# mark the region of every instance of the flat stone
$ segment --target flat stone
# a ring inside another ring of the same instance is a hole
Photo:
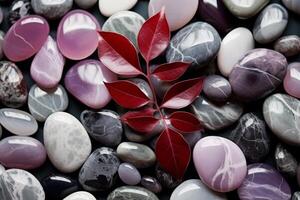
[[[117,76],[105,67],[100,61],[94,60],[85,60],[78,63],[71,68],[69,70],[66,75],[64,80],[66,89],[75,97],[81,102],[87,106],[94,109],[99,109],[107,105],[110,101],[111,97],[106,87],[105,88],[104,82],[111,82],[117,80]]]
[[[131,164],[127,163],[123,163],[119,166],[118,173],[118,174],[121,180],[127,185],[135,185],[139,184],[141,180],[141,176],[140,172],[136,169],[136,167]]]
[[[102,147],[97,149],[91,154],[82,167],[79,173],[79,181],[82,186],[85,190],[93,192],[96,191],[107,191],[111,189],[114,185],[116,181],[118,174],[118,170],[120,162],[114,150],[106,147]]]
[[[98,1],[99,0],[74,0],[78,7],[82,8],[83,9],[88,9],[94,6]]]
[[[291,177],[295,177],[297,173],[297,168],[298,164],[296,159],[295,158],[282,144],[278,144],[276,147],[275,154],[275,160],[277,168],[281,173],[288,175]]]
[[[255,45],[255,41],[251,32],[247,28],[241,27],[237,27],[239,28],[236,28],[230,32],[223,38],[220,49],[218,53],[217,61],[219,70],[223,76],[228,77],[235,65],[248,51],[254,49]]]
[[[8,108],[2,108],[4,109],[0,109],[0,124],[6,129],[10,132],[16,135],[25,136],[29,136],[35,134],[38,129],[38,125],[34,117],[33,117],[28,113],[21,110],[14,109]]]
[[[300,113],[299,109],[300,101],[295,98],[285,94],[274,94],[266,99],[263,106],[263,110],[264,118],[268,126],[275,135],[284,142],[295,145],[300,145],[300,129],[298,125],[300,121]]]
[[[219,50],[221,43],[221,39],[217,31],[210,25],[204,22],[195,22],[180,30],[171,40],[170,44],[167,50],[166,55],[167,62],[174,62],[179,61],[188,62],[192,62],[192,65],[196,68],[200,68],[208,64],[215,58]],[[187,2],[183,2],[181,3],[187,4]],[[181,17],[178,13],[175,14]]]
[[[299,37],[296,35],[290,35],[288,36],[284,36],[280,38],[275,42],[274,46],[274,50],[277,51],[287,57],[295,56],[299,54],[300,52],[300,37]]]
[[[272,199],[289,200],[291,197],[291,193],[290,188],[288,184],[284,178],[272,167],[266,164],[262,164],[258,163],[259,164],[252,164],[248,166],[248,173],[240,188],[238,190],[238,195],[240,200],[257,199]]]
[[[281,36],[285,29],[287,25],[288,21],[288,13],[286,9],[282,6],[280,4],[274,3],[269,5],[260,13],[260,14],[257,18],[255,24],[254,23],[253,33],[255,40],[259,43],[264,44],[269,43],[277,39]]]
[[[116,112],[109,110],[102,110],[98,112],[91,111],[87,110],[86,110],[81,113],[81,114],[80,118],[81,122],[87,131],[90,136],[95,140],[101,144],[110,147],[114,147],[121,143],[123,130],[122,125],[120,118],[120,117]]]
[[[38,168],[43,165],[46,160],[46,151],[43,145],[39,141],[35,139],[30,137],[16,136],[11,136],[5,138],[0,141],[0,163],[4,165],[5,167],[10,168],[15,168],[28,170],[30,169],[34,169]]]
[[[103,25],[102,29],[103,31],[114,32],[118,33],[124,36],[130,40],[135,46],[138,50],[137,37],[139,32],[141,28],[145,21],[145,19],[140,15],[134,12],[128,11],[121,11],[117,13],[108,18],[104,24]]]
[[[25,80],[21,71],[20,70],[14,63],[6,61],[0,61],[0,101],[6,106],[15,108],[20,107],[25,104],[25,103],[27,99],[27,86]]]
[[[55,112],[48,117],[44,125],[44,141],[45,147],[47,151],[48,156],[52,164],[60,171],[65,173],[69,173],[74,172],[79,169],[91,153],[91,149],[92,147],[90,139],[87,133],[84,128],[78,120],[73,116],[67,113],[63,112]]]
[[[11,6],[10,6],[8,15],[8,19],[11,24],[13,24],[20,19],[33,13],[33,12],[30,0],[13,0],[15,1],[10,0],[8,1],[12,2]]]
[[[57,41],[58,47],[63,55],[68,58],[72,60],[81,60],[91,55],[97,49],[98,45],[98,34],[97,30],[100,30],[100,26],[96,18],[88,12],[81,10],[74,10],[67,13],[62,19],[59,24],[57,31]],[[86,38],[83,40],[77,39],[79,38]]]
[[[211,75],[206,77],[203,86],[203,91],[206,96],[211,100],[214,101],[223,102],[227,100],[231,95],[231,86],[228,80],[221,76],[217,75]]]
[[[300,89],[298,86],[298,85],[300,82],[300,63],[298,62],[294,62],[296,63],[290,63],[288,67],[287,72],[284,79],[284,88],[285,90],[288,94],[297,98],[300,98]]]
[[[3,31],[0,31],[0,59],[2,59],[4,55],[3,48],[3,46],[5,34]]]
[[[119,158],[125,162],[132,163],[135,167],[140,168],[145,168],[153,166],[155,164],[156,158],[155,154],[149,147],[145,145],[132,142],[122,142],[117,148],[117,154]]]
[[[243,107],[239,104],[232,102],[228,102],[221,104],[216,104],[212,102],[201,96],[199,96],[193,103],[191,106],[192,111],[201,122],[203,126],[207,129],[212,130],[219,130],[229,126],[236,122],[239,119],[243,112]]]
[[[200,199],[211,200],[225,200],[227,199],[225,195],[220,193],[215,192],[209,189],[201,180],[197,179],[189,179],[180,184],[172,193],[170,200],[196,200]]]
[[[300,2],[297,0],[282,0],[282,2],[289,10],[294,12],[298,14],[300,14]]]
[[[257,100],[262,98],[268,95],[272,92],[281,84],[286,73],[288,63],[285,57],[281,54],[275,51],[267,49],[255,49],[248,52],[235,66],[229,76],[229,81],[232,87],[233,92],[237,98],[241,101],[249,102]]]
[[[127,199],[134,200],[139,200],[143,199],[152,200],[159,200],[155,194],[144,188],[135,186],[124,186],[117,188],[109,194],[107,200],[129,200]]]
[[[149,176],[146,176],[142,177],[141,181],[141,185],[145,188],[154,193],[160,193],[162,191],[162,187],[158,180],[156,178]]]
[[[73,0],[31,0],[31,4],[33,9],[36,14],[41,15],[47,18],[48,19],[57,19],[61,17],[65,14],[71,9],[73,4]]]
[[[78,191],[80,192],[76,192],[72,194],[71,194],[62,200],[97,200],[93,195],[87,192],[83,191]]]
[[[198,6],[198,0],[188,0],[184,1],[180,0],[150,0],[149,3],[148,9],[148,13],[149,17],[150,17],[156,14],[161,11],[162,8],[164,7],[167,20],[171,31],[174,31],[179,29],[186,25],[192,19],[196,13]]]
[[[173,189],[179,185],[182,181],[181,179],[177,179],[175,178],[170,174],[165,171],[158,165],[156,165],[155,169],[155,173],[156,177],[163,187],[169,189]]]
[[[30,73],[30,74],[32,78],[39,86],[39,87],[44,89],[45,90],[52,90],[57,87],[61,79],[65,63],[65,59],[59,51],[56,43],[52,38],[51,36],[47,36],[49,37],[40,50],[35,56],[31,64]]]
[[[45,200],[45,194],[43,188],[38,180],[30,173],[26,171],[19,169],[10,169],[3,173],[0,177],[0,199],[7,200]]]
[[[112,16],[112,15],[121,11],[129,10],[134,7],[138,0],[113,0],[115,1],[107,0],[99,0],[99,9],[102,15],[103,15],[107,17]]]
[[[46,92],[38,87],[37,85],[33,85],[30,90],[28,100],[28,107],[30,112],[35,119],[41,122],[45,121],[49,115],[50,115],[55,112],[61,111],[65,111],[68,107],[69,101],[67,93],[63,87],[64,86],[58,85],[58,86],[56,90],[52,92]]]
[[[291,200],[300,200],[300,192],[298,191],[294,193]]]

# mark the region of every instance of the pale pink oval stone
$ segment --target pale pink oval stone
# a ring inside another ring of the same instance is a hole
[[[300,62],[295,62],[290,64],[289,64],[286,75],[285,74],[284,83],[284,88],[285,90],[288,94],[297,98],[300,98]]]

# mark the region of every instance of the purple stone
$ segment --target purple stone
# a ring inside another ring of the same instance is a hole
[[[4,166],[8,168],[29,169],[35,169],[39,167],[45,162],[46,158],[46,151],[44,147],[39,141],[35,139],[30,137],[18,136],[13,136],[5,138],[4,139],[0,141],[0,161]]]
[[[59,51],[56,43],[52,38],[50,35],[47,40],[42,47],[33,60],[31,65],[30,72],[32,79],[36,82],[39,87],[45,90],[53,89],[57,87],[59,82],[61,79],[64,66],[65,62],[65,60],[61,53]]]
[[[59,25],[57,32],[57,40],[58,46],[62,54],[66,57],[73,60],[81,60],[88,57],[95,51],[98,46],[98,34],[97,30],[100,30],[100,26],[97,20],[94,16],[87,12],[83,10],[73,10],[64,16]]]
[[[156,178],[149,176],[146,176],[142,177],[141,181],[141,185],[147,189],[154,193],[160,193],[162,191],[162,187],[158,180]]]
[[[288,184],[281,174],[277,172],[274,168],[266,164],[252,164],[248,166],[248,173],[242,184],[238,190],[238,195],[241,200],[265,199],[280,200],[289,200],[291,197],[291,192],[290,188]]]
[[[107,89],[104,84],[104,82],[109,82],[117,80],[117,76],[107,69],[100,61],[94,60],[85,60],[80,62],[71,68],[67,73],[65,77],[65,86],[69,92],[84,104],[90,107],[95,109],[99,109],[107,105],[111,99],[111,97]]]
[[[232,89],[231,91],[231,86],[227,79],[224,78],[224,77],[217,75],[211,75],[207,77],[206,76],[203,87],[203,91],[208,98],[213,101],[217,101],[222,102],[226,101],[231,95]]]
[[[35,15],[31,15],[23,18],[17,21],[9,30],[6,34],[4,40],[3,49],[4,53],[9,60],[17,62],[25,60],[29,58],[39,51],[47,39],[49,32],[49,26],[47,21],[43,18],[39,16]]]
[[[139,171],[138,171],[136,167],[131,164],[127,163],[123,163],[119,166],[118,170],[118,174],[120,178],[125,184],[130,185],[135,185],[139,184],[141,180],[141,176]]]
[[[272,92],[281,84],[284,77],[286,73],[288,63],[285,57],[281,54],[275,51],[267,49],[255,49],[248,52],[234,67],[229,77],[229,81],[232,87],[233,92],[237,97],[240,100],[248,102],[252,101],[257,100],[266,96]]]
[[[297,98],[300,98],[300,86],[299,88],[300,82],[300,62],[297,62],[289,64],[286,75],[285,74],[284,83],[284,88],[285,90],[288,94]]]

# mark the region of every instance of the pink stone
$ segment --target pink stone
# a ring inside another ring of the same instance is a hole
[[[285,74],[284,83],[284,88],[285,90],[288,94],[297,98],[300,98],[300,62],[297,62],[289,64],[286,75]]]
[[[215,191],[220,192],[229,192],[234,190],[238,188],[242,183],[247,173],[247,166],[245,157],[240,148],[236,144],[229,140],[221,137],[215,136],[210,136],[199,140],[194,148],[193,155],[193,159],[195,167],[202,181],[210,188]]]
[[[29,58],[39,51],[47,39],[49,32],[49,26],[47,21],[43,18],[39,16],[35,15],[29,15],[18,20],[9,30],[5,36],[3,46],[4,53],[8,59],[12,61],[17,62],[25,60]]]
[[[71,68],[67,73],[65,77],[65,86],[68,91],[80,101],[84,104],[94,109],[99,109],[107,105],[111,99],[110,95],[103,82],[109,82],[117,80],[117,76],[107,69],[100,61],[94,60],[85,60],[80,62]]]
[[[160,12],[163,7],[165,7],[165,11],[166,15],[171,31],[174,31],[179,29],[186,25],[194,16],[196,13],[198,6],[198,0],[150,0],[148,10],[149,17],[150,17],[159,12]]]
[[[83,10],[73,10],[64,16],[59,25],[57,32],[57,43],[60,50],[63,55],[68,58],[74,60],[81,60],[91,55],[96,49],[98,45],[98,35],[97,30],[100,30],[100,26],[97,20],[94,16],[87,12]]]
[[[52,38],[51,36],[47,36],[49,37],[40,50],[35,56],[31,65],[30,73],[32,78],[37,84],[40,88],[42,88],[45,90],[56,88],[58,84],[61,79],[64,66],[65,62],[65,60],[63,56],[59,51],[56,43]]]

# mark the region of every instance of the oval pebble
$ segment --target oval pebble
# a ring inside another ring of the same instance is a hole
[[[51,19],[51,20],[60,18],[61,17],[71,9],[73,5],[73,0],[31,0],[31,4],[33,9],[36,14],[41,15],[47,18],[47,19]]]
[[[300,14],[300,2],[297,0],[282,0],[282,3],[290,10],[298,14]]]
[[[138,0],[113,0],[115,1],[107,0],[99,0],[99,9],[102,15],[103,15],[107,17],[112,16],[112,15],[121,11],[129,10],[134,7]]]
[[[82,8],[83,9],[88,9],[94,6],[98,1],[99,0],[74,0],[78,7]]]
[[[80,192],[76,192],[72,194],[71,194],[63,199],[64,200],[97,200],[93,195],[85,191],[78,191]]]
[[[287,72],[284,78],[284,89],[288,94],[297,98],[300,98],[300,90],[299,86],[300,82],[300,62],[296,62],[294,63],[290,63],[288,66]]]
[[[275,42],[274,46],[274,50],[280,52],[278,53],[282,53],[284,56],[289,57],[297,55],[300,53],[300,37],[296,35],[290,35],[288,36],[284,36],[280,38]]]
[[[130,185],[135,185],[139,184],[141,180],[141,176],[140,172],[136,169],[136,167],[128,163],[123,163],[119,166],[118,173],[118,174],[120,178],[125,184]]]
[[[118,188],[117,188],[109,194],[107,200],[139,200],[143,199],[152,200],[159,200],[155,194],[144,188],[135,186],[123,186]]]
[[[211,100],[214,101],[223,102],[227,100],[230,97],[231,93],[231,86],[228,80],[221,76],[217,75],[211,75],[206,77],[203,86],[203,91],[206,96]]]
[[[160,193],[162,191],[162,187],[158,180],[156,178],[149,176],[146,176],[142,177],[141,181],[141,185],[147,189],[154,193]]]
[[[0,175],[5,172],[5,167],[4,166],[0,164]]]

